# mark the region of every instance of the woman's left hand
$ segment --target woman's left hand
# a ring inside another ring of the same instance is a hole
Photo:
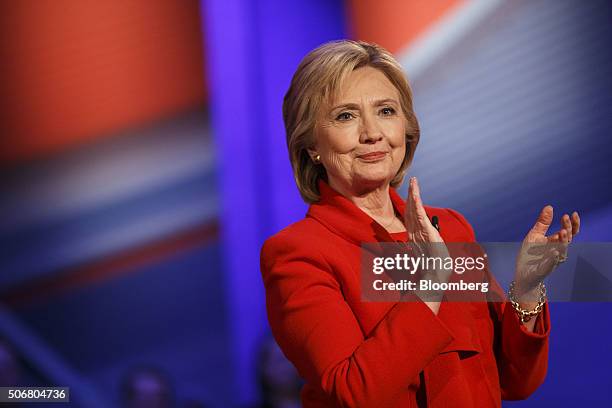
[[[543,208],[535,224],[524,239],[517,258],[515,277],[515,286],[517,295],[524,298],[527,306],[535,306],[538,297],[537,293],[539,284],[550,274],[559,263],[564,262],[567,257],[568,245],[579,232],[580,226],[580,218],[577,212],[573,213],[571,217],[565,213],[561,219],[561,228],[552,235],[545,236],[553,220],[553,207],[549,205]]]

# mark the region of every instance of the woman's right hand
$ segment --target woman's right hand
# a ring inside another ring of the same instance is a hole
[[[409,181],[409,189],[404,216],[404,223],[408,233],[409,241],[417,243],[440,243],[444,242],[438,231],[430,221],[423,206],[420,194],[419,186],[416,177],[411,177]]]
[[[418,182],[415,177],[411,177],[409,181],[409,190],[404,217],[404,223],[408,234],[409,240],[408,244],[415,250],[428,257],[439,257],[443,259],[450,256],[445,244],[439,232],[433,225],[429,219],[422,202]],[[434,314],[438,313],[443,292],[439,291],[424,291],[418,290],[414,292],[431,309]],[[426,270],[421,272],[421,279],[424,279],[440,283],[447,282],[452,271],[442,270]]]

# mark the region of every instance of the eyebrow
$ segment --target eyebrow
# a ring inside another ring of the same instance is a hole
[[[389,103],[398,104],[398,101],[394,99],[390,98],[384,98],[386,99],[382,99],[374,101],[372,105],[375,106],[379,106],[384,105]],[[331,111],[333,111],[337,110],[341,108],[346,108],[355,109],[359,108],[359,105],[355,103],[345,103],[347,104],[342,104],[332,107]]]

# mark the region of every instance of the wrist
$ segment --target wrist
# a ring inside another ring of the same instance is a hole
[[[540,313],[544,306],[546,299],[546,289],[543,282],[540,282],[537,287],[521,294],[517,289],[516,281],[512,281],[508,292],[509,299],[512,306],[516,312],[522,324],[527,322]]]
[[[541,290],[541,286],[539,286],[543,283],[538,281],[534,282],[525,282],[525,280],[515,279],[511,282],[512,292],[516,300],[520,302],[533,303],[537,303]]]

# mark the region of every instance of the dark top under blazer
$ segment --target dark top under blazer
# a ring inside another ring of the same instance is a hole
[[[268,319],[274,336],[286,356],[296,367],[306,383],[302,391],[303,407],[446,407],[501,407],[501,399],[525,399],[542,383],[546,375],[550,318],[547,304],[537,320],[534,332],[529,332],[520,323],[510,304],[505,302],[442,303],[437,317],[423,302],[362,302],[360,291],[360,243],[394,241],[387,231],[345,197],[335,191],[325,181],[319,181],[321,200],[311,205],[305,218],[284,229],[266,241],[261,251],[261,270],[265,287]],[[429,217],[438,216],[442,238],[447,242],[475,242],[474,231],[462,215],[451,209],[425,207]],[[390,197],[396,211],[403,216],[405,201],[391,188]],[[495,290],[504,296],[502,289],[493,281]]]

